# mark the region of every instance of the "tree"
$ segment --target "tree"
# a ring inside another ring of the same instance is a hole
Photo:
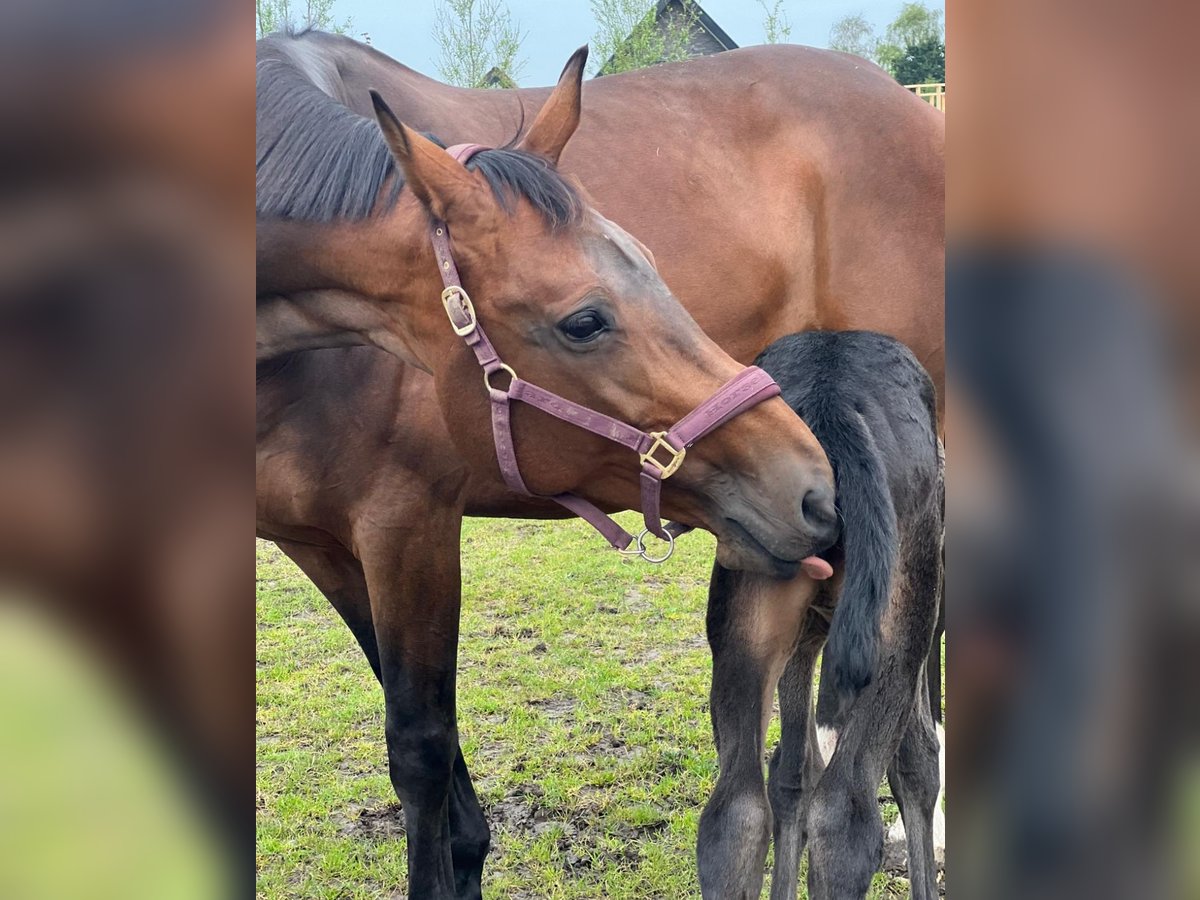
[[[938,9],[931,9],[920,3],[909,2],[903,5],[897,17],[887,28],[885,35],[885,42],[901,47],[914,46],[932,40],[943,40],[942,11]]]
[[[935,36],[907,47],[902,58],[897,62],[893,73],[896,79],[902,84],[908,85],[930,83],[940,83],[945,81],[945,45],[941,39]]]
[[[854,14],[841,17],[832,26],[829,39],[829,48],[857,55],[867,60],[875,60],[879,41],[874,32],[873,27],[862,14]]]
[[[669,13],[660,19],[656,15],[657,6],[654,0],[590,0],[597,30],[592,40],[593,70],[596,74],[611,74],[688,58],[692,32],[697,18],[689,0],[685,0],[674,14]]]
[[[845,51],[873,60],[903,84],[941,82],[945,81],[945,45],[941,9],[930,9],[917,1],[903,4],[895,20],[887,26],[882,40],[877,37],[873,27],[862,15],[847,15],[836,21],[830,33],[829,47]]]
[[[272,0],[256,0],[256,39],[271,33],[290,30],[315,29],[344,34],[350,30],[352,21],[349,17],[341,22],[335,21],[333,10],[334,0]]]
[[[785,42],[789,39],[791,32],[791,27],[786,11],[782,9],[782,0],[776,0],[773,6],[768,7],[766,0],[758,0],[759,4],[763,9],[765,14],[764,23],[765,41],[769,44],[773,44]]]
[[[433,36],[441,51],[437,69],[446,82],[464,87],[482,87],[496,84],[495,80],[485,82],[489,73],[495,70],[505,74],[515,83],[525,66],[525,60],[518,58],[523,37],[518,25],[514,25],[507,4],[502,0],[444,0],[436,9]]]
[[[934,42],[941,44],[944,58],[944,42],[941,10],[931,9],[921,3],[911,2],[903,5],[895,20],[889,24],[876,52],[876,62],[904,83],[915,83],[905,81],[897,75],[897,69],[911,49]]]

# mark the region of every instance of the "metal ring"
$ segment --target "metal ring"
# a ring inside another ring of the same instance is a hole
[[[644,542],[646,535],[650,533],[648,528],[642,530],[637,539],[637,545],[640,557],[648,562],[655,564],[661,564],[670,558],[673,554],[675,543],[675,539],[669,530],[664,531],[667,535],[668,545],[666,552],[663,556],[659,557],[651,556],[648,552]]]
[[[492,386],[490,381],[490,377],[497,372],[502,371],[507,373],[512,380],[507,388],[502,392],[505,393],[512,387],[512,383],[516,381],[518,376],[512,368],[506,364],[500,363],[499,368],[489,371],[484,370],[483,377],[485,386],[489,391],[493,390],[500,391],[500,389]]]

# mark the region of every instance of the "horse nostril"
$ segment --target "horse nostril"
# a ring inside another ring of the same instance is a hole
[[[806,523],[816,534],[836,534],[837,517],[832,490],[824,487],[810,489],[803,497],[801,512]]]

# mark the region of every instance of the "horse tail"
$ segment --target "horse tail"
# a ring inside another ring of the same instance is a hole
[[[843,522],[842,540],[845,558],[843,587],[832,618],[825,653],[824,677],[831,679],[839,710],[843,710],[872,679],[878,661],[881,616],[890,594],[893,570],[898,553],[897,519],[883,457],[863,415],[852,407],[831,419],[818,435],[834,470],[837,499]]]

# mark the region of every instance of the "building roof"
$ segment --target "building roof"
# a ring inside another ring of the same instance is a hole
[[[481,80],[479,86],[486,88],[499,88],[510,89],[518,87],[516,83],[503,69],[496,65],[486,73]]]
[[[672,4],[687,7],[700,29],[707,34],[724,50],[738,49],[738,45],[729,36],[711,17],[696,0],[658,0],[652,14],[656,22],[662,19]],[[609,58],[599,72],[599,76],[609,73],[613,64],[613,58]]]
[[[698,22],[704,30],[708,32],[725,50],[737,49],[738,46],[728,35],[707,13],[696,0],[680,0],[691,7],[696,16]],[[659,0],[655,11],[656,18],[661,17],[665,10],[674,0]]]

